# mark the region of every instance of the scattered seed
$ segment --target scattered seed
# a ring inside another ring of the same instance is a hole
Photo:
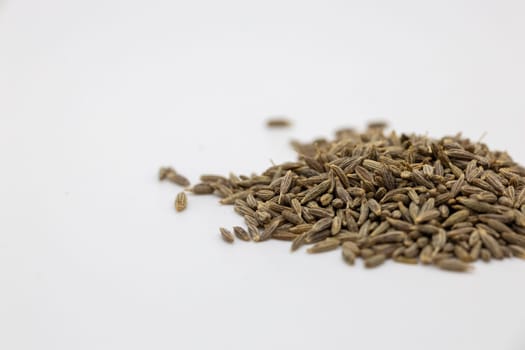
[[[175,207],[176,211],[180,212],[187,208],[187,197],[185,193],[186,192],[179,192],[176,197],[175,202]]]
[[[220,228],[220,232],[223,239],[225,241],[228,243],[233,243],[234,241],[234,237],[230,231],[224,228]]]

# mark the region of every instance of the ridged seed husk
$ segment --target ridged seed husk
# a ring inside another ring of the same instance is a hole
[[[222,237],[225,242],[229,243],[233,243],[234,241],[234,237],[232,233],[228,230],[224,228],[220,228],[220,232]]]
[[[187,197],[185,193],[186,192],[179,192],[176,197],[175,202],[175,208],[177,212],[180,212],[187,208]]]

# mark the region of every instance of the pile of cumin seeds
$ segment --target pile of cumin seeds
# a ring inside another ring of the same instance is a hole
[[[201,182],[193,187],[194,194],[214,194],[221,197],[220,203],[234,206],[234,210],[244,218],[246,229],[236,228],[236,236],[244,240],[263,241],[270,239],[291,241],[292,252],[308,244],[308,253],[319,253],[340,249],[344,262],[352,264],[361,257],[366,267],[375,267],[390,259],[400,263],[434,265],[442,269],[453,271],[469,271],[473,262],[480,259],[486,261],[511,257],[525,258],[525,168],[515,163],[507,153],[490,150],[485,144],[473,142],[458,135],[432,139],[425,136],[385,133],[385,123],[372,123],[363,134],[351,129],[338,129],[333,140],[319,139],[311,143],[291,142],[298,155],[298,160],[271,166],[259,175],[201,175]],[[221,233],[226,242],[234,242],[234,236],[223,227]]]

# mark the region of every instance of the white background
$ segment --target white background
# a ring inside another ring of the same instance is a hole
[[[0,6],[0,349],[7,349],[403,349],[525,349],[525,262],[514,260],[476,265],[474,273],[463,275],[389,263],[374,271],[344,265],[338,253],[311,256],[302,251],[290,255],[287,242],[223,244],[216,228],[241,223],[230,207],[220,207],[215,198],[190,197],[188,211],[177,215],[172,206],[178,187],[155,181],[159,165],[172,165],[195,181],[200,173],[249,173],[295,157],[287,144],[291,137],[306,141],[319,136],[329,137],[337,126],[363,127],[368,119],[387,119],[397,131],[425,133],[437,137],[462,131],[465,136],[486,141],[491,147],[508,151],[518,161],[524,164],[525,96],[525,4],[521,1],[136,1],[2,0]],[[284,114],[295,120],[295,128],[271,133],[263,127],[266,116]]]

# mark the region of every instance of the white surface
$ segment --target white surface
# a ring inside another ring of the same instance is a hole
[[[525,7],[521,1],[320,1],[314,4],[301,1],[43,1],[3,0],[0,9],[0,349],[371,349],[525,349],[525,262],[516,260],[476,265],[476,272],[466,276],[389,263],[374,272],[344,265],[336,253],[308,257],[303,251],[291,255],[283,242],[225,245],[218,237],[217,227],[241,223],[230,207],[219,207],[214,198],[189,198],[189,209],[177,215],[172,206],[177,187],[155,181],[158,166],[170,163],[193,180],[202,172],[223,173],[261,171],[273,161],[292,160],[288,139],[327,136],[339,125],[361,126],[370,118],[386,118],[396,130],[420,132],[435,136],[461,131],[475,139],[482,137],[492,147],[508,150],[518,161],[525,163],[523,144],[525,60]],[[287,114],[296,121],[296,127],[288,131],[270,132],[263,128],[263,119],[272,114]]]

